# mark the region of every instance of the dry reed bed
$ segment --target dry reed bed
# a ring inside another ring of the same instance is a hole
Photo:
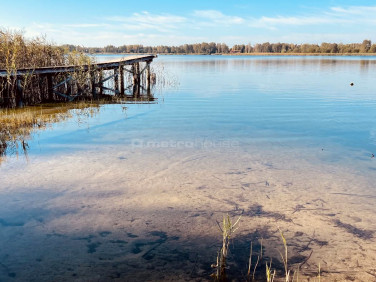
[[[48,95],[48,86],[47,77],[34,74],[32,70],[27,75],[16,77],[17,70],[26,68],[31,70],[41,67],[45,67],[71,65],[75,65],[79,66],[75,72],[69,74],[73,79],[65,85],[65,89],[68,93],[74,89],[71,88],[79,89],[84,88],[85,82],[87,85],[88,73],[83,71],[83,65],[93,65],[93,59],[85,54],[78,52],[70,52],[47,41],[45,37],[37,37],[30,39],[25,38],[22,32],[5,30],[0,30],[0,69],[6,71],[6,76],[0,78],[0,107],[16,107],[19,101],[17,101],[17,91],[21,88],[23,92],[22,105],[31,105],[50,101],[52,99]],[[68,74],[61,74],[53,77],[53,82],[56,83],[68,78]],[[65,101],[65,98],[54,95],[53,101]]]

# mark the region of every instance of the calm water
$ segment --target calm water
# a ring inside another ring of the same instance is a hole
[[[205,141],[214,143],[224,141],[235,141],[242,145],[254,144],[264,146],[283,147],[287,146],[311,149],[328,149],[331,154],[325,156],[326,161],[336,162],[349,157],[363,160],[369,165],[371,153],[376,153],[376,91],[375,85],[376,59],[372,57],[241,57],[216,56],[160,56],[154,63],[164,65],[168,78],[179,81],[177,87],[156,93],[160,103],[153,105],[129,105],[126,111],[115,105],[104,106],[100,114],[79,127],[75,121],[54,125],[54,130],[40,133],[30,144],[30,155],[47,154],[56,154],[63,150],[74,150],[81,149],[87,145],[102,145],[131,143],[144,144],[151,141],[160,142],[192,142],[199,146]]]
[[[218,246],[216,222],[226,211],[235,216],[241,209],[245,214],[240,237],[249,240],[248,234],[257,227],[265,238],[278,238],[277,225],[286,230],[288,241],[300,236],[313,244],[314,255],[306,266],[313,274],[319,261],[328,274],[333,270],[364,273],[374,266],[376,250],[372,250],[374,225],[376,190],[373,184],[376,179],[376,131],[376,57],[310,57],[160,56],[152,63],[156,69],[164,68],[166,79],[173,82],[169,87],[155,93],[158,104],[104,105],[94,117],[75,117],[34,134],[29,142],[29,162],[22,156],[10,155],[0,167],[0,279],[24,279],[29,276],[36,281],[46,280],[87,279],[97,281],[118,277],[129,280],[208,279]],[[347,244],[349,252],[360,256],[347,257],[342,244]],[[295,255],[308,258],[309,251],[294,251]],[[197,249],[204,249],[208,252],[196,253]],[[99,56],[98,60],[106,60],[107,56]],[[248,248],[248,241],[242,248]]]

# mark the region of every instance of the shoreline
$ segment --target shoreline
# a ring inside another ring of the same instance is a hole
[[[202,55],[209,56],[312,56],[317,57],[321,56],[328,57],[337,57],[350,56],[357,57],[355,56],[364,57],[375,57],[376,53],[236,53],[228,54],[224,53],[206,54],[200,53],[202,54],[196,54],[190,53],[192,54],[182,53],[150,53],[156,55],[160,56],[167,55],[171,55],[200,56],[204,56]],[[86,54],[93,55],[137,55],[150,54],[148,53],[88,53]]]

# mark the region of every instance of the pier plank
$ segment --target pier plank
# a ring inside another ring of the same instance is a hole
[[[19,69],[15,72],[10,75],[13,76],[21,76],[29,74],[55,74],[67,72],[74,72],[79,69],[84,71],[88,71],[91,66],[89,65],[79,65],[81,66],[73,65],[67,66],[55,66],[51,67],[29,68],[25,68]],[[144,62],[151,62],[157,55],[138,55],[136,56],[127,56],[120,59],[112,60],[104,62],[94,64],[95,68],[102,70],[106,70],[111,69],[118,68],[122,65],[131,65],[135,63]],[[0,72],[0,77],[4,77],[8,76],[7,70],[2,69]]]

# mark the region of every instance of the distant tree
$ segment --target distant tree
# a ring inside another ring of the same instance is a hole
[[[361,45],[360,48],[360,52],[363,53],[367,53],[370,49],[372,45],[371,40],[364,40]]]
[[[358,53],[360,52],[361,44],[353,43],[351,44],[349,44],[349,48],[351,51],[351,53]]]
[[[264,42],[266,43],[263,43],[261,48],[262,52],[269,53],[267,52],[272,52],[272,47],[270,43],[268,42]]]
[[[115,53],[116,51],[116,47],[112,45],[109,45],[104,47],[104,52],[107,53]]]
[[[338,43],[331,43],[323,42],[320,46],[316,44],[306,44],[272,43],[267,42],[260,44],[258,43],[253,46],[249,43],[247,45],[241,44],[236,44],[231,48],[224,43],[205,42],[193,44],[186,44],[178,46],[168,46],[164,45],[154,46],[145,46],[137,44],[131,45],[124,45],[117,47],[110,45],[103,47],[88,47],[65,44],[61,46],[64,50],[72,51],[76,51],[88,53],[139,53],[182,54],[214,54],[218,53],[223,54],[227,54],[231,51],[233,53],[318,53],[328,53],[332,54],[341,53],[376,53],[376,45],[372,44],[371,40],[365,40],[361,43],[354,43],[348,44]]]
[[[222,42],[221,47],[222,52],[220,53],[227,54],[228,54],[230,50],[228,46],[228,44],[227,46],[224,42],[223,44]]]
[[[285,53],[289,51],[289,44],[283,43],[282,44],[281,49],[281,53]]]
[[[275,43],[271,44],[271,51],[274,53],[281,53],[282,49],[282,44],[280,43]]]
[[[376,44],[372,44],[369,51],[371,53],[376,53]]]
[[[325,43],[325,42],[320,45],[320,52],[323,53],[338,53],[338,45],[335,43]]]
[[[253,52],[253,48],[249,42],[246,46],[245,44],[245,51],[243,52],[248,53],[252,53]]]
[[[254,52],[259,53],[263,52],[262,51],[262,45],[258,43],[256,44],[255,44],[254,48]]]
[[[188,44],[184,44],[182,48],[183,49],[183,53],[189,54],[190,52],[191,54],[190,49]]]
[[[302,44],[301,47],[301,52],[304,53],[312,53],[310,52],[311,48],[310,50],[311,45],[309,44]]]
[[[294,45],[292,48],[291,52],[294,53],[301,53],[301,46],[299,45]]]
[[[208,44],[209,46],[208,45],[209,54],[213,54],[217,52],[217,47],[215,43],[213,42],[212,42]]]

